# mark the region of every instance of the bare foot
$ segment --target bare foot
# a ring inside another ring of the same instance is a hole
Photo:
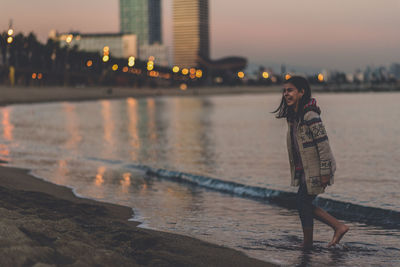
[[[343,224],[337,229],[336,229],[332,240],[328,245],[328,247],[334,246],[334,245],[338,244],[344,235],[348,232],[349,228],[347,225]]]

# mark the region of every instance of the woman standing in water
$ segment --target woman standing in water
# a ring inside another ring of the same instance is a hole
[[[340,222],[322,209],[313,205],[312,202],[318,194],[323,193],[327,185],[333,184],[333,178],[336,167],[334,158],[330,148],[327,135],[323,124],[320,117],[321,112],[314,98],[311,98],[311,89],[306,79],[299,76],[293,76],[285,82],[284,86],[282,99],[279,108],[273,112],[277,114],[276,118],[286,118],[288,123],[287,145],[288,149],[291,173],[291,186],[299,186],[296,200],[302,226],[304,238],[303,243],[303,248],[307,249],[312,247],[313,241],[313,217],[332,227],[334,231],[334,235],[328,247],[338,244],[341,239],[349,229],[348,226]]]

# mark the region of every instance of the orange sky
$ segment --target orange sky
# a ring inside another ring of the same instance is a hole
[[[394,62],[400,62],[400,0],[341,0],[329,1],[307,0],[210,0],[211,44],[212,58],[234,55],[247,57],[252,64],[275,65],[282,63],[313,68],[339,69],[349,71],[368,65],[388,65]],[[119,30],[118,14],[119,14],[118,0],[31,0],[27,1],[17,0],[0,0],[0,29],[7,30],[9,18],[13,18],[15,30],[26,32],[33,31],[44,41],[49,31],[55,29],[61,32],[73,30],[84,32],[114,32]],[[163,0],[163,37],[166,44],[172,46],[171,24],[172,0]]]

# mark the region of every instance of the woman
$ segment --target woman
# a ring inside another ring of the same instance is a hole
[[[313,205],[312,202],[317,195],[324,192],[327,185],[333,184],[333,178],[336,167],[334,158],[330,148],[327,135],[323,124],[320,118],[320,109],[316,104],[316,100],[311,97],[311,90],[307,80],[299,76],[293,76],[285,82],[284,86],[282,99],[279,108],[272,113],[277,113],[277,118],[286,118],[288,123],[287,145],[288,149],[291,173],[291,186],[299,186],[296,200],[303,230],[304,237],[302,246],[307,249],[312,247],[313,241],[313,219],[314,217],[332,227],[334,231],[334,236],[328,247],[338,244],[341,239],[350,228],[342,223],[322,209]]]

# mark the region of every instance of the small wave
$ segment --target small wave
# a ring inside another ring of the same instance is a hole
[[[245,198],[249,198],[274,204],[290,209],[296,209],[296,193],[262,187],[252,186],[234,182],[221,180],[216,178],[169,170],[151,167],[146,165],[138,164],[126,164],[122,161],[96,158],[93,157],[89,160],[99,161],[115,165],[120,165],[125,168],[140,170],[144,172],[148,175],[180,183],[184,183],[203,187],[215,191],[226,193]],[[316,205],[324,209],[333,215],[342,219],[352,221],[389,228],[400,229],[400,212],[394,210],[372,207],[320,197],[317,197],[314,201]]]
[[[287,208],[292,209],[296,209],[296,201],[295,203],[296,194],[292,192],[288,192],[260,187],[246,185],[234,182],[226,181],[215,178],[181,172],[155,168],[144,165],[128,164],[123,167],[130,168],[139,169],[143,171],[148,175],[170,180],[175,182],[191,184],[209,189],[242,197],[265,201]],[[400,212],[392,210],[365,206],[352,203],[329,199],[321,197],[317,197],[314,202],[320,207],[325,209],[333,215],[345,220],[361,222],[370,225],[374,225],[398,229],[400,228]]]

